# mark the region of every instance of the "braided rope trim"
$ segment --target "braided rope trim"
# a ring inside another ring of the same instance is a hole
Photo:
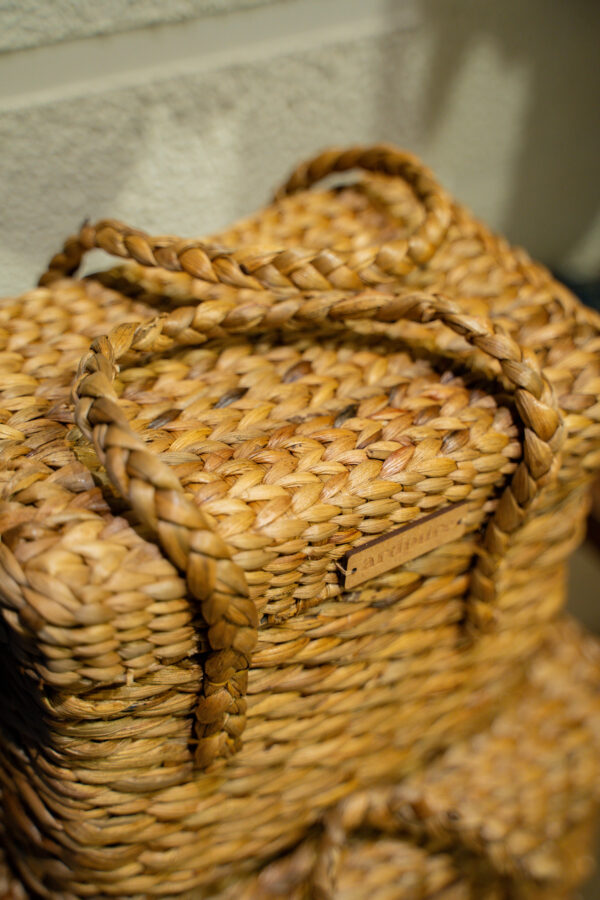
[[[452,207],[450,199],[437,182],[432,174],[416,156],[386,144],[381,144],[368,147],[353,147],[345,149],[331,148],[297,167],[284,185],[275,195],[276,200],[310,187],[330,174],[343,172],[358,168],[368,171],[400,178],[410,185],[425,211],[425,220],[407,242],[394,242],[386,247],[399,249],[399,245],[406,243],[404,252],[411,264],[417,266],[425,264],[433,255],[443,241],[452,218]],[[382,258],[378,263],[384,271],[395,271],[399,260],[387,259],[386,250],[382,248]]]
[[[329,150],[297,169],[280,193],[279,197],[307,187],[331,173],[360,168],[401,178],[411,185],[425,212],[425,219],[411,237],[351,252],[312,249],[299,247],[261,252],[245,249],[236,250],[193,240],[183,240],[172,237],[152,237],[115,220],[107,219],[92,225],[84,224],[79,233],[67,239],[61,252],[53,256],[39,284],[43,286],[77,271],[86,252],[96,247],[118,257],[133,260],[148,267],[162,267],[171,271],[181,271],[208,283],[220,283],[238,288],[255,289],[328,291],[332,289],[353,290],[388,282],[427,262],[442,244],[452,218],[452,206],[448,196],[416,157],[389,146],[382,145],[369,148],[356,147],[348,150]]]
[[[201,344],[212,335],[261,332],[278,327],[290,331],[325,325],[335,330],[359,330],[364,320],[388,323],[409,319],[424,323],[440,321],[497,362],[504,378],[513,387],[517,410],[524,426],[523,457],[489,522],[473,574],[468,613],[469,623],[483,627],[494,617],[495,575],[513,533],[519,528],[538,489],[552,477],[564,431],[552,389],[541,373],[535,370],[516,343],[489,320],[465,315],[457,303],[424,293],[394,294],[368,293],[348,298],[337,293],[304,301],[301,297],[283,302],[263,295],[260,303],[215,301],[180,309],[145,323],[118,326],[108,337],[97,339],[80,365],[74,389],[76,423],[94,444],[113,484],[150,529],[173,563],[185,572],[191,594],[199,600],[211,650],[205,662],[205,683],[196,709],[197,763],[202,766],[237,751],[245,722],[245,695],[247,671],[257,636],[257,618],[243,571],[231,560],[228,548],[199,509],[187,498],[177,477],[132,431],[120,407],[113,384],[117,371],[117,361],[130,351],[159,352],[175,347]]]
[[[82,365],[82,375],[75,389],[78,394],[76,421],[85,435],[93,442],[111,480],[153,534],[174,564],[185,573],[190,592],[199,602],[211,650],[204,661],[204,681],[195,711],[196,763],[203,768],[218,758],[228,758],[239,749],[245,723],[247,671],[257,636],[257,615],[255,606],[249,597],[245,574],[231,559],[228,547],[214,530],[203,513],[184,494],[178,479],[165,463],[146,449],[142,441],[134,434],[119,407],[112,383],[116,372],[113,360],[129,348],[145,344],[139,328],[133,325],[118,328],[117,350],[110,339],[101,339]]]

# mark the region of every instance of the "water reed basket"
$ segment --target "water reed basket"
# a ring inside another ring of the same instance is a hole
[[[221,900],[426,900],[555,900],[569,897],[589,869],[589,842],[600,791],[599,647],[563,615],[566,562],[583,535],[591,482],[600,468],[600,319],[525,254],[491,233],[445,193],[417,159],[390,146],[326,152],[298,169],[271,205],[223,234],[202,241],[149,235],[111,220],[84,226],[52,260],[39,288],[0,305],[0,467],[1,739],[3,898],[213,898]],[[124,260],[117,268],[77,279],[82,256],[96,247]],[[363,169],[340,186],[310,191],[324,175]]]

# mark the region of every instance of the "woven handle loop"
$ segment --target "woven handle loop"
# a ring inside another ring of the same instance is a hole
[[[231,559],[229,549],[202,512],[184,493],[178,478],[134,433],[119,406],[113,386],[116,369],[114,363],[128,348],[145,349],[155,345],[151,326],[132,326],[119,327],[110,337],[95,341],[92,350],[83,361],[75,388],[77,424],[92,441],[111,481],[159,543],[173,563],[185,573],[189,591],[199,602],[202,616],[207,625],[210,650],[203,662],[204,674],[202,692],[195,709],[196,763],[203,768],[218,758],[228,758],[239,749],[245,721],[245,698],[248,669],[257,634],[257,615],[255,605],[249,597],[245,574]]]
[[[151,531],[175,565],[186,574],[190,593],[199,600],[211,650],[206,660],[203,691],[196,710],[199,765],[236,751],[245,722],[244,696],[247,670],[257,634],[256,610],[250,598],[243,570],[232,561],[228,548],[203,514],[186,496],[176,475],[134,434],[122,410],[114,386],[118,362],[127,352],[163,352],[174,347],[197,345],[216,335],[261,333],[278,328],[293,331],[320,326],[335,330],[360,330],[361,320],[391,323],[409,319],[424,323],[440,321],[498,363],[505,381],[512,387],[524,431],[523,457],[489,522],[473,574],[469,604],[469,622],[482,625],[493,616],[494,576],[512,533],[518,528],[539,488],[551,477],[564,432],[553,392],[545,377],[526,361],[519,346],[488,319],[466,316],[457,303],[426,293],[383,294],[375,291],[340,299],[340,292],[307,300],[301,296],[281,302],[271,295],[250,301],[207,301],[195,307],[184,307],[145,323],[118,326],[109,336],[96,340],[82,361],[74,387],[76,423],[94,444],[112,482]]]
[[[275,196],[279,199],[310,187],[332,173],[340,173],[357,168],[402,179],[411,187],[416,198],[422,204],[425,214],[423,222],[408,240],[399,240],[385,244],[380,249],[377,263],[382,270],[394,275],[403,274],[412,268],[427,263],[444,240],[452,217],[452,205],[449,197],[435,179],[433,175],[416,156],[390,145],[380,144],[367,147],[358,146],[345,149],[331,148],[297,167],[287,181]]]
[[[67,239],[62,250],[53,257],[39,282],[43,286],[77,271],[87,250],[98,248],[118,257],[133,260],[143,265],[184,272],[202,281],[248,289],[329,291],[333,289],[360,290],[401,277],[415,267],[426,263],[443,241],[452,217],[452,210],[449,198],[418,159],[393,147],[377,146],[368,148],[357,147],[346,150],[329,150],[297,169],[278,196],[283,196],[311,185],[328,174],[358,168],[399,177],[408,183],[423,206],[425,214],[423,222],[410,238],[349,252],[328,249],[288,248],[258,252],[254,249],[231,249],[205,242],[167,237],[153,237],[115,220],[101,220],[94,225],[84,224],[79,233]]]

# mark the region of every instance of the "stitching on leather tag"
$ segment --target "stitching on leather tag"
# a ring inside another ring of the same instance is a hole
[[[349,552],[346,556],[342,570],[345,574],[344,588],[349,589],[399,566],[453,540],[460,538],[465,530],[464,520],[469,504],[466,500],[435,512],[385,535],[374,539]]]

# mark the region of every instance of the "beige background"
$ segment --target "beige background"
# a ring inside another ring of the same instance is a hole
[[[598,40],[600,36],[600,5],[594,0],[502,0],[135,0],[0,0],[0,294],[30,286],[61,238],[76,229],[84,217],[117,216],[152,231],[207,234],[261,204],[296,161],[328,144],[393,140],[421,154],[451,188],[480,215],[549,263],[585,275],[600,274],[600,138]]]

